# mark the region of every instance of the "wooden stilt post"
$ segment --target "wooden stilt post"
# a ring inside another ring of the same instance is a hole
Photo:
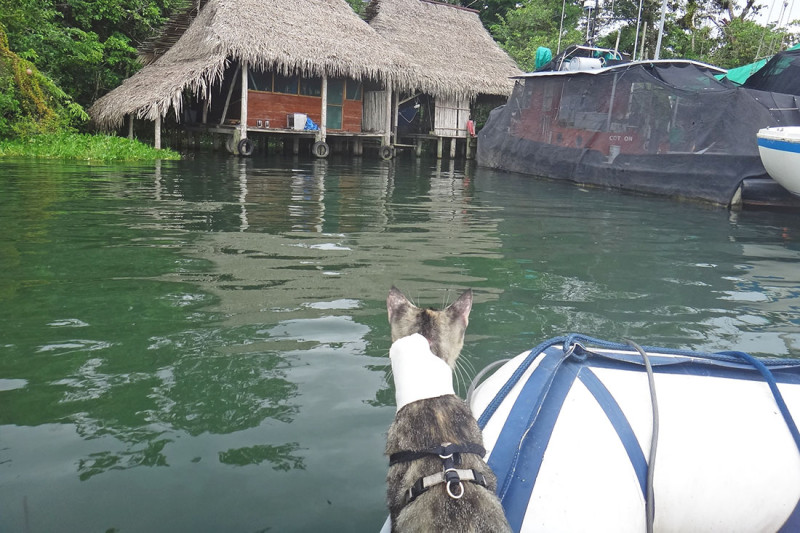
[[[421,139],[417,137],[414,141],[414,152],[416,157],[421,157],[422,151],[422,141]]]
[[[466,159],[473,159],[474,155],[475,143],[476,139],[468,134],[466,138],[466,146],[465,155]]]
[[[453,136],[450,140],[450,159],[454,159],[456,155],[457,142],[457,138]]]
[[[160,111],[155,120],[154,131],[154,147],[157,149],[161,149],[161,117]]]
[[[293,136],[292,152],[295,156],[299,154],[299,150],[300,140],[298,136]]]
[[[328,90],[328,82],[327,73],[323,73],[322,77],[321,94],[321,122],[317,140],[319,141],[326,142],[327,126],[327,112]]]
[[[437,138],[437,159],[441,160],[443,156],[443,136],[442,138],[441,136]]]
[[[134,115],[130,113],[129,117],[128,126],[128,139],[133,140],[134,138]]]
[[[242,62],[241,75],[241,96],[240,129],[240,139],[247,139],[248,102],[248,62],[243,60]]]
[[[391,145],[392,111],[392,91],[391,87],[387,83],[386,88],[385,111],[386,109],[385,123],[383,139],[383,145]]]
[[[400,142],[397,135],[398,129],[399,105],[399,92],[395,92],[393,95],[392,116],[392,136],[395,145]]]

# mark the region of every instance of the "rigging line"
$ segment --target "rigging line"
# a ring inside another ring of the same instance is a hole
[[[562,9],[560,23],[558,43],[557,47],[557,51],[556,55],[560,53],[560,49],[563,31],[563,25],[565,13],[565,6],[566,0],[562,0]]]
[[[753,60],[756,61],[759,59],[766,31],[761,31],[761,37],[757,51]],[[771,1],[769,10],[767,18],[767,26],[772,18],[772,13],[774,6],[775,0]]]
[[[772,37],[769,51],[771,55],[775,53],[780,50],[780,48],[783,43],[783,37],[782,35],[779,43],[778,41],[777,49],[776,51],[775,43],[779,36],[781,28],[783,27],[783,20],[785,13],[787,16],[787,25],[788,23],[788,17],[789,13],[787,9],[788,5],[788,0],[783,0],[782,4],[781,11],[778,18],[776,27],[775,29],[777,34],[773,34]]]
[[[789,25],[792,21],[791,20],[792,13],[794,12],[795,0],[791,0],[791,3],[787,11],[787,17],[786,24],[787,30]],[[788,32],[785,32],[783,37],[782,40],[781,45],[785,44],[784,43],[783,41],[788,37]]]

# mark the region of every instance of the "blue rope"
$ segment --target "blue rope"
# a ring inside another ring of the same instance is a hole
[[[800,432],[798,429],[777,385],[775,378],[770,371],[761,361],[746,353],[735,351],[725,351],[720,353],[737,357],[746,361],[758,370],[765,379],[773,394],[774,398],[792,436],[794,440],[800,452]]]
[[[499,406],[516,384],[537,356],[555,344],[563,344],[567,337],[556,337],[540,344],[530,351],[523,362],[516,368],[514,372],[488,405],[478,420],[479,427],[483,429],[495,412]]]
[[[565,336],[555,337],[541,343],[531,350],[524,360],[498,392],[478,419],[479,428],[483,429],[504,399],[518,382],[534,360],[543,352],[554,345],[561,345],[565,347],[565,356],[583,359],[586,355],[585,349],[571,350],[566,354],[566,348],[579,346],[584,349],[584,344],[605,349],[630,351],[630,345],[602,340],[576,333],[572,333]],[[799,451],[800,451],[800,433],[786,404],[778,388],[776,380],[767,365],[786,365],[786,360],[772,359],[760,360],[743,352],[731,351],[708,353],[649,346],[642,346],[645,351],[671,355],[676,355],[731,362],[744,361],[759,371],[769,387]]]

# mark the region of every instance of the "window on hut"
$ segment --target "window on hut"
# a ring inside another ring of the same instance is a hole
[[[358,81],[352,80],[347,80],[346,85],[346,99],[349,100],[357,101],[362,99],[362,94],[363,90],[362,83]]]
[[[307,96],[321,97],[321,78],[300,78],[300,94]]]
[[[274,92],[288,94],[298,94],[298,90],[299,80],[298,76],[286,76],[275,74],[274,79]]]
[[[263,91],[272,91],[272,73],[270,72],[251,70],[248,74],[248,87],[250,90]]]

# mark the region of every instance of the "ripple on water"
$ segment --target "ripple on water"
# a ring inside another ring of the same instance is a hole
[[[57,355],[82,351],[93,351],[110,348],[113,344],[105,341],[100,341],[84,339],[72,339],[48,344],[39,347],[35,352],[42,353],[52,352]]]
[[[10,391],[14,390],[21,389],[27,386],[28,381],[24,379],[4,379],[0,378],[0,392]]]

